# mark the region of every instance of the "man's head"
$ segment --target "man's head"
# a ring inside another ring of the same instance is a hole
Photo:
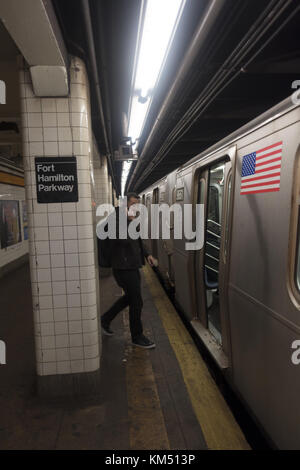
[[[126,194],[127,200],[127,205],[128,209],[131,205],[135,204],[138,204],[140,201],[140,197],[137,193],[131,192],[130,192]]]
[[[129,208],[135,204],[139,204],[140,200],[140,198],[138,194],[133,192],[129,192],[131,193],[127,193],[126,198],[127,196],[127,201],[128,219],[133,220],[136,216],[136,211],[134,210],[132,210]]]

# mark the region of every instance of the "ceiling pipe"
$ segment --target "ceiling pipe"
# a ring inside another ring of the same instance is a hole
[[[142,165],[147,163],[146,155],[148,150],[153,142],[158,131],[161,123],[168,113],[172,105],[175,101],[177,95],[184,84],[187,76],[192,66],[198,57],[201,49],[205,41],[213,26],[218,18],[226,3],[226,0],[210,0],[209,4],[204,15],[199,24],[188,49],[184,57],[175,79],[165,99],[148,137],[142,151],[135,168],[128,183],[127,188],[132,189],[135,178],[142,169]]]
[[[165,140],[159,151],[151,162],[151,167],[146,170],[136,183],[138,187],[141,180],[147,178],[157,165],[161,163],[163,156],[169,151],[176,139],[190,128],[196,121],[200,114],[211,102],[235,77],[241,73],[242,67],[247,68],[247,66],[260,51],[263,50],[272,39],[298,11],[300,6],[292,11],[290,15],[282,21],[276,30],[270,36],[266,38],[263,44],[259,49],[254,51],[254,55],[246,59],[246,57],[262,37],[272,26],[289,6],[293,0],[273,0],[264,11],[256,22],[231,54],[217,73],[205,87],[204,89],[188,110],[183,116]]]
[[[105,119],[103,107],[103,103],[100,86],[100,82],[98,72],[96,55],[95,50],[95,46],[92,26],[90,9],[89,4],[89,0],[81,0],[82,9],[87,41],[88,51],[88,56],[90,64],[92,76],[94,83],[96,95],[100,116],[101,123],[103,131],[105,145],[109,166],[111,176],[112,176],[114,189],[117,189],[116,181],[115,180],[112,162],[112,153],[111,144],[108,139]]]

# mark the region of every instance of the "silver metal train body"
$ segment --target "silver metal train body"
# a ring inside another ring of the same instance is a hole
[[[297,363],[297,350],[292,349],[300,338],[300,253],[299,246],[300,162],[300,107],[289,98],[265,113],[142,192],[142,200],[149,210],[152,203],[205,204],[205,241],[202,250],[190,251],[185,250],[185,239],[174,239],[171,220],[171,240],[147,240],[149,250],[158,258],[160,274],[175,287],[175,297],[182,310],[223,371],[228,380],[275,445],[282,449],[300,448],[300,367]],[[273,172],[277,178],[269,179]],[[256,162],[253,169],[253,154]]]

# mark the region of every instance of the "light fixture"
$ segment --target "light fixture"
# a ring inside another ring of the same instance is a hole
[[[162,69],[164,65],[186,0],[144,0],[141,14],[141,22],[137,44],[131,95],[129,110],[129,122],[127,135],[129,135],[136,146],[142,131],[146,116]],[[123,196],[128,173],[132,162],[123,163],[121,192]]]

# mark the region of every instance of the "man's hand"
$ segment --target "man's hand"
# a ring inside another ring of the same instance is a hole
[[[150,266],[152,267],[157,265],[157,263],[155,259],[152,255],[148,255],[147,260]]]

